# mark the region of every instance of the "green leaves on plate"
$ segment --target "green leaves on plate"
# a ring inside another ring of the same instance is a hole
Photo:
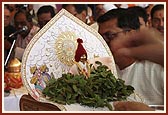
[[[46,87],[43,91],[44,96],[50,97],[49,98],[49,99],[55,102],[62,104],[69,104],[78,103],[82,105],[86,105],[90,107],[105,107],[105,106],[109,108],[109,110],[112,110],[112,105],[108,102],[115,101],[126,100],[128,96],[132,94],[134,90],[134,88],[133,87],[129,85],[125,85],[123,80],[119,79],[116,79],[115,77],[105,64],[104,66],[101,62],[96,61],[97,66],[98,64],[97,68],[93,67],[92,67],[91,71],[90,76],[87,80],[84,75],[74,75],[69,73],[65,74],[63,74],[61,78],[56,79],[52,78],[48,83]]]

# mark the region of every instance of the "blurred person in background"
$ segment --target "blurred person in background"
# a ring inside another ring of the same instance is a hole
[[[55,15],[56,13],[54,7],[53,7],[49,5],[46,5],[42,6],[39,8],[37,12],[38,24],[40,28],[41,29],[45,24],[46,26],[46,23],[50,21]]]
[[[34,4],[28,4],[27,9],[27,10],[34,19],[35,16],[35,11],[33,5]]]
[[[52,6],[52,8],[53,6],[56,13],[58,11],[57,6],[56,4],[51,4],[46,2],[45,4],[33,4],[33,8],[36,14],[38,10],[38,9],[43,6],[48,5]]]
[[[152,8],[151,13],[151,17],[152,27],[155,28],[164,35],[164,5],[163,4],[160,4],[156,5]]]
[[[28,13],[32,16],[32,21],[36,26],[38,23],[36,18],[36,14],[34,8],[34,4],[27,4],[26,9]]]
[[[17,30],[14,28],[15,27],[11,25],[10,22],[10,18],[11,14],[8,8],[6,8],[8,7],[4,8],[4,57],[5,61],[8,54],[14,39],[13,37],[11,38],[9,38],[9,35],[15,32]]]
[[[24,28],[22,27],[24,27],[28,28],[24,31],[18,34],[17,37],[15,47],[16,45],[15,52],[15,57],[16,57],[21,60],[22,58],[22,57],[24,50],[30,41],[38,31],[39,29],[39,27],[38,27],[34,25],[33,26],[32,18],[30,14],[24,10],[20,10],[15,14],[14,19],[15,27],[17,31],[18,31],[22,29]]]
[[[87,5],[85,4],[62,4],[62,8],[63,8],[79,19],[85,23],[87,23],[87,14],[88,16],[87,11]]]
[[[154,5],[153,4],[149,4],[149,5],[145,7],[145,9],[148,17],[147,21],[148,19],[148,26],[151,27],[152,26],[151,23],[151,9],[152,9]]]
[[[18,5],[14,4],[6,4],[6,6],[9,10],[11,15],[10,18],[10,24],[14,26],[14,16],[17,11],[18,11],[16,7]]]
[[[102,15],[106,13],[108,11],[104,8],[104,4],[96,4],[95,9],[95,14],[94,19],[96,22],[98,18]]]
[[[91,25],[90,26],[97,31],[98,31],[98,27],[97,20],[100,16],[106,13],[107,11],[104,6],[104,4],[96,4],[95,7],[94,16],[94,20],[95,22]]]

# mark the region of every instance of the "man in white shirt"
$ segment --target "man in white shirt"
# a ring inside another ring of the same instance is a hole
[[[119,44],[119,39],[124,39],[127,34],[135,32],[140,28],[140,25],[138,17],[136,14],[128,14],[126,10],[120,9],[113,9],[106,13],[98,19],[99,27],[99,32],[103,37],[106,42],[110,48],[113,54],[116,65],[117,64],[119,76],[118,77],[124,80],[126,84],[132,85],[135,89],[135,93],[136,93],[143,99],[144,99],[145,103],[149,105],[163,105],[164,103],[164,73],[163,68],[161,65],[145,60],[146,61],[141,61],[136,59],[132,57],[120,55],[117,51],[119,48],[123,47],[122,44]],[[133,45],[136,45],[135,41]]]

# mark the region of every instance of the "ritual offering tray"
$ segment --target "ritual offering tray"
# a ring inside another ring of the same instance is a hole
[[[118,100],[126,100],[134,91],[134,87],[125,85],[123,80],[118,79],[116,68],[112,53],[106,43],[98,32],[87,25],[72,15],[68,12],[63,9],[57,13],[55,17],[50,20],[32,39],[25,50],[22,61],[22,65],[21,70],[23,83],[26,88],[31,96],[36,100],[40,102],[44,102],[52,104],[56,106],[63,111],[106,111],[113,110],[112,102]]]

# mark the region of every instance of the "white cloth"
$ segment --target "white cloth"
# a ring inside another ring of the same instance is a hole
[[[28,94],[28,93],[25,87],[22,87],[18,89],[12,89],[11,92],[9,96],[5,96],[4,99],[4,103],[3,101],[4,107],[5,108],[3,108],[5,112],[10,111],[20,111],[20,105],[19,107],[20,99],[22,96],[22,95],[27,94]]]
[[[68,105],[68,104],[64,106],[67,112],[68,111],[108,111],[110,110],[106,107],[98,107],[96,108],[83,105],[81,105],[77,103],[73,104]],[[110,102],[110,103],[112,107],[112,109],[114,109],[113,104],[113,102]]]
[[[135,88],[135,92],[139,94],[144,100],[146,104],[151,105],[163,105],[164,103],[164,68],[161,66],[152,62],[146,61],[142,61],[138,62],[138,61],[123,70],[120,70],[118,71],[119,77],[120,78],[124,80],[125,80],[125,84],[131,85]]]
[[[112,10],[113,9],[117,9],[117,7],[113,4],[104,4],[103,7],[106,11]]]
[[[22,95],[21,94],[16,96],[14,95],[12,95],[4,98],[4,110],[7,111],[20,111],[19,102]]]

